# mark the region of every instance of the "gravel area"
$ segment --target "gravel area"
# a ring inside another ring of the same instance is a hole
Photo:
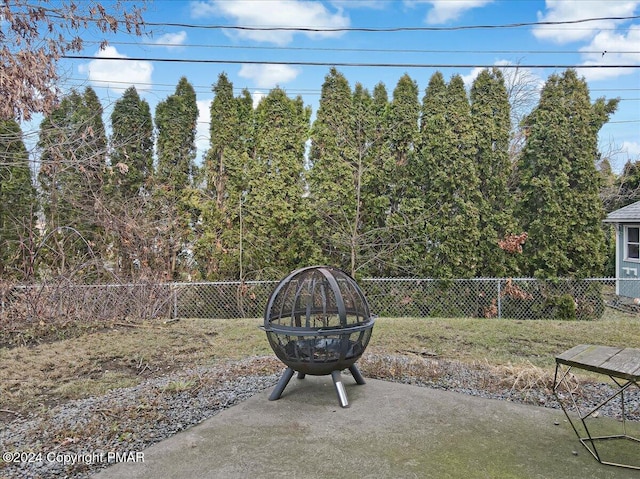
[[[86,478],[109,464],[109,453],[138,452],[159,441],[215,415],[258,392],[274,386],[284,367],[270,356],[223,363],[211,367],[175,372],[166,376],[150,379],[134,387],[113,390],[104,395],[69,402],[5,424],[0,432],[0,451],[12,454],[22,462],[0,464],[0,478]],[[520,402],[554,408],[560,407],[548,387],[541,382],[499,381],[488,367],[400,355],[390,356],[368,355],[361,368],[365,376],[458,392],[488,398]],[[589,383],[581,385],[590,404],[595,405],[612,393],[611,388],[604,384]],[[630,420],[640,420],[640,389],[635,387],[626,394]],[[614,417],[619,416],[619,405],[615,401],[601,410],[600,414]],[[424,370],[430,370],[433,374],[425,375]]]

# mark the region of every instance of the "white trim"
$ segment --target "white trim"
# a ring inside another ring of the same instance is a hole
[[[640,224],[624,224],[623,241],[623,260],[627,262],[640,263]],[[628,258],[628,247],[629,243],[628,238],[628,228],[638,228],[638,245],[639,253],[637,258]]]

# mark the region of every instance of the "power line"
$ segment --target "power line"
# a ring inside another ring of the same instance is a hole
[[[603,51],[579,50],[471,50],[449,49],[389,49],[367,48],[313,47],[279,47],[248,45],[192,44],[181,44],[157,42],[111,42],[110,40],[109,45],[149,46],[162,47],[187,48],[227,49],[240,50],[292,51],[319,51],[361,53],[415,53],[422,54],[426,53],[439,54],[502,54],[506,55],[521,54],[601,54]],[[607,54],[639,54],[640,50],[616,51],[618,50],[607,50]],[[84,42],[90,44],[100,45],[102,42]]]
[[[617,17],[599,17],[573,20],[524,22],[504,24],[446,26],[396,27],[315,27],[265,26],[216,25],[191,24],[183,23],[145,22],[144,24],[150,26],[207,29],[250,31],[274,31],[326,33],[339,32],[370,32],[379,33],[425,31],[451,31],[485,29],[505,29],[538,26],[551,26],[579,24],[598,21],[625,21],[638,19],[640,16],[619,16]]]
[[[396,68],[501,68],[557,69],[584,68],[592,69],[607,68],[639,68],[640,64],[633,65],[625,64],[600,64],[596,65],[556,64],[507,64],[503,65],[463,64],[409,63],[354,62],[333,62],[291,61],[249,60],[241,60],[166,58],[136,57],[100,57],[81,55],[62,55],[61,57],[66,59],[87,60],[164,62],[181,63],[220,64],[278,65],[301,66],[344,67],[373,67]]]
[[[633,92],[640,91],[640,88],[590,88],[589,92]],[[316,88],[310,88],[304,89],[298,88],[289,90],[285,88],[286,92],[305,94],[320,94],[321,90]],[[155,87],[155,86],[164,87],[175,88],[176,84],[171,83],[143,82],[135,81],[136,85]],[[111,80],[106,80],[92,79],[91,83],[119,84],[126,85],[130,85],[133,83],[129,81]],[[200,85],[192,84],[193,88],[197,90],[211,90],[212,85]],[[88,78],[77,78],[71,77],[66,80],[77,82],[81,84],[89,82]],[[241,92],[246,88],[242,87],[234,87],[234,91],[237,93]],[[538,88],[526,89],[531,92],[539,92],[542,87]],[[263,90],[266,88],[254,87],[247,87]]]

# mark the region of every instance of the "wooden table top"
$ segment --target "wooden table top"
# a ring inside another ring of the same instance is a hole
[[[583,344],[574,347],[564,352],[556,357],[556,363],[562,364],[607,375],[632,381],[640,381],[640,349],[632,348],[620,348],[605,346]]]

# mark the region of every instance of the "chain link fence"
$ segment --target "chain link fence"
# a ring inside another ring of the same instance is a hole
[[[359,284],[369,301],[372,313],[380,317],[473,317],[527,319],[570,319],[591,320],[601,318],[607,306],[631,312],[640,311],[631,299],[615,295],[617,281],[613,278],[578,280],[493,279],[390,279],[375,278],[359,280]],[[26,321],[45,321],[52,319],[86,320],[180,318],[261,318],[269,296],[278,281],[243,282],[162,283],[111,285],[79,285],[66,283],[25,286],[12,286],[0,283],[0,325],[5,327]],[[640,288],[639,280],[625,280],[635,287]]]
[[[393,279],[373,278],[359,281],[374,314],[380,317],[490,317],[521,319],[596,319],[602,317],[607,299],[615,295],[615,279],[577,280],[493,279],[461,279],[447,280],[425,279]],[[175,284],[174,316],[207,318],[261,317],[268,298],[277,282],[259,282],[225,283],[201,283]]]
[[[381,317],[414,316],[419,317],[471,317],[525,319],[581,319],[585,320],[598,319],[603,315],[607,298],[614,292],[615,280],[608,279],[588,280],[489,279],[463,279],[451,280],[419,279],[415,280],[380,279],[363,281],[363,286],[374,311]]]
[[[142,319],[166,318],[174,316],[175,312],[172,308],[174,303],[173,299],[178,289],[173,284],[150,284],[82,285],[66,282],[31,285],[14,285],[0,282],[0,326],[6,326],[18,322],[33,322],[53,320],[59,321],[70,320],[102,320],[131,318]]]

